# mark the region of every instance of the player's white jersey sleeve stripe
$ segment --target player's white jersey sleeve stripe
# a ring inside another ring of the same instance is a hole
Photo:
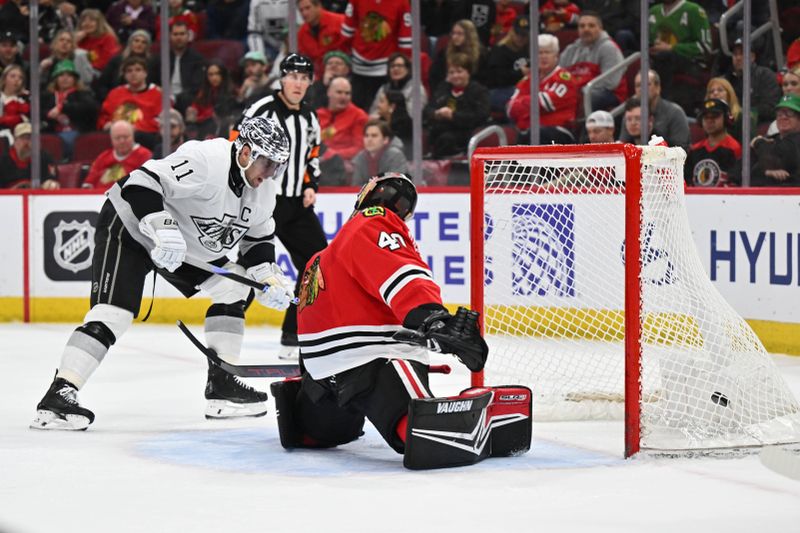
[[[432,280],[433,276],[430,270],[424,268],[416,265],[404,265],[389,276],[379,289],[382,298],[387,305],[391,305],[391,301],[399,292],[406,285],[415,279],[423,279]]]
[[[397,360],[392,360],[392,364],[409,394],[410,398],[428,398],[432,396],[427,390],[412,366],[407,361]]]
[[[352,37],[354,34],[354,28],[350,27],[347,23],[343,23],[341,27],[341,33],[346,37]]]

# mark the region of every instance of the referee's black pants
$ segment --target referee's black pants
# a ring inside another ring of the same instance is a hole
[[[288,252],[297,271],[297,278],[295,293],[299,293],[303,273],[307,263],[313,255],[327,246],[327,239],[313,207],[303,208],[303,197],[290,197],[278,195],[273,215],[276,226],[276,235]],[[287,309],[282,326],[282,332],[289,335],[296,336],[297,330],[297,307],[293,304]]]

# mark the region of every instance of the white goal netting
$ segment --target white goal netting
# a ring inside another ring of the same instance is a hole
[[[570,154],[555,148],[552,153],[520,149],[519,155],[483,156],[484,264],[483,298],[485,330],[491,351],[485,374],[485,383],[522,383],[531,387],[535,393],[534,410],[537,419],[616,418],[624,415],[625,345],[625,291],[640,291],[638,355],[641,370],[640,443],[642,449],[670,450],[739,447],[800,440],[800,408],[755,333],[712,286],[694,247],[684,203],[682,170],[685,154],[680,148],[642,147],[638,265],[625,265],[626,167],[637,162],[617,144],[617,150],[583,154],[577,146]]]

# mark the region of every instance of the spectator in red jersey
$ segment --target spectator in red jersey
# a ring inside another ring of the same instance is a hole
[[[499,41],[510,31],[517,16],[517,11],[510,5],[512,0],[497,0],[495,19],[491,29],[490,45],[494,46]]]
[[[365,124],[363,137],[364,149],[353,158],[353,175],[349,185],[363,186],[373,176],[386,172],[395,172],[408,173],[408,162],[400,147],[393,143],[392,131],[385,121],[372,119]]]
[[[489,89],[491,110],[498,112],[504,112],[509,99],[515,91],[515,86],[522,78],[524,74],[523,68],[529,63],[529,22],[527,17],[519,17],[515,22],[512,30],[489,52],[485,67],[477,71],[476,79]]]
[[[410,56],[412,43],[411,28],[411,14],[408,0],[394,0],[390,2],[378,0],[350,0],[347,6],[341,32],[344,38],[343,47],[351,49],[353,63],[352,67],[353,103],[363,110],[368,110],[380,86],[386,81],[388,57],[394,52],[400,51]]]
[[[106,12],[106,18],[109,24],[115,31],[120,42],[126,42],[131,34],[137,30],[145,30],[151,35],[155,33],[156,20],[156,16],[153,9],[149,4],[149,0],[117,0],[110,6]]]
[[[13,132],[13,143],[7,152],[0,156],[0,189],[31,188],[31,143],[32,127],[29,122],[23,122],[16,125]],[[60,186],[56,178],[56,168],[52,158],[46,151],[42,150],[40,154],[42,189],[58,189]]]
[[[723,186],[729,184],[729,175],[737,173],[738,162],[741,158],[741,144],[726,131],[733,123],[733,117],[727,103],[720,99],[708,99],[704,103],[698,118],[707,137],[692,145],[688,153],[685,165],[684,176],[687,185],[708,187]]]
[[[615,125],[613,116],[608,111],[598,110],[593,112],[587,117],[585,125],[588,137],[589,143],[610,143],[615,141]]]
[[[572,130],[576,116],[578,97],[578,91],[573,78],[569,71],[558,65],[559,53],[559,41],[554,35],[543,34],[538,37],[539,53],[538,68],[540,81],[538,95],[540,118],[540,126],[539,135],[541,144],[573,144],[575,140]],[[508,115],[514,122],[522,135],[529,135],[530,126],[530,78],[526,67],[525,76],[517,85],[514,93],[508,103]]]
[[[11,140],[10,134],[14,127],[24,121],[30,121],[30,108],[29,93],[25,86],[26,78],[24,71],[19,65],[11,64],[5,68],[0,76],[0,133]]]
[[[465,152],[470,138],[474,129],[486,123],[489,117],[489,98],[487,89],[480,83],[471,79],[471,65],[466,54],[454,54],[449,60],[448,76],[446,81],[439,85],[423,113],[425,124],[429,131],[429,143],[433,158],[441,158]]]
[[[172,27],[174,23],[180,21],[185,23],[188,29],[190,42],[195,42],[203,38],[201,34],[200,22],[198,17],[195,13],[184,6],[184,0],[168,0],[169,13],[168,28]],[[156,18],[154,42],[160,42],[160,22]]]
[[[147,83],[147,63],[142,57],[132,56],[123,61],[122,70],[127,84],[115,88],[111,91],[103,102],[97,124],[98,129],[110,129],[112,121],[125,120],[133,125],[137,133],[137,141],[152,149],[157,141],[159,130],[158,118],[162,109],[162,96],[161,89],[156,85]]]
[[[328,107],[317,110],[321,133],[321,139],[326,148],[321,158],[323,162],[337,156],[347,162],[363,148],[363,130],[368,118],[366,112],[356,106],[351,100],[351,83],[347,78],[337,77],[331,81],[328,90]]]
[[[245,55],[240,63],[244,71],[243,75],[244,79],[238,91],[238,102],[244,102],[252,98],[256,95],[260,95],[261,91],[266,88],[270,79],[267,72],[267,59],[264,53],[259,51],[249,51]]]
[[[435,56],[429,70],[429,79],[430,87],[434,90],[444,81],[447,75],[447,58],[456,53],[463,53],[467,55],[472,66],[471,76],[476,77],[485,68],[487,60],[487,51],[481,42],[476,28],[471,20],[463,19],[454,23],[449,35],[449,39],[446,47],[438,52]]]
[[[800,64],[800,38],[796,38],[791,44],[788,48],[786,58],[788,68],[792,68]]]
[[[190,138],[202,140],[219,136],[223,136],[220,128],[221,124],[230,122],[232,115],[238,116],[240,112],[230,74],[222,62],[213,59],[206,70],[204,81],[194,101],[187,109],[185,119]],[[227,135],[227,130],[223,133]]]
[[[778,134],[772,137],[757,136],[751,143],[753,158],[753,162],[751,174],[753,186],[786,186],[795,187],[800,185],[800,96],[791,94],[782,97],[775,110]]]
[[[121,52],[113,57],[106,66],[100,76],[94,84],[95,93],[99,100],[103,100],[113,88],[117,87],[125,83],[124,77],[121,70],[122,62],[127,58],[133,56],[138,56],[144,58],[149,66],[148,70],[151,72],[154,59],[151,53],[151,39],[149,34],[144,30],[137,30],[131,34],[125,47]]]
[[[99,154],[92,164],[88,174],[82,185],[83,188],[97,189],[101,191],[107,190],[122,178],[126,176],[133,170],[140,167],[143,163],[152,158],[152,152],[134,141],[134,130],[130,123],[119,119],[112,124],[109,131],[112,147]]]
[[[52,79],[46,90],[41,96],[42,118],[46,120],[44,131],[55,133],[62,139],[65,149],[65,159],[70,160],[75,140],[80,133],[94,130],[96,122],[99,105],[90,91],[86,90],[72,61],[68,60],[62,60],[53,67]]]
[[[559,65],[568,69],[572,75],[579,90],[595,78],[606,72],[622,62],[624,58],[618,46],[603,29],[603,23],[600,15],[594,12],[585,12],[580,15],[578,22],[579,39],[568,45],[560,56]],[[592,88],[591,99],[592,109],[611,109],[627,98],[627,81],[623,79],[624,70],[620,70]]]
[[[113,56],[120,52],[121,47],[114,31],[100,11],[96,9],[84,9],[81,13],[79,21],[79,30],[76,34],[77,47],[86,50],[92,66],[98,73],[102,71]]]
[[[341,29],[345,17],[341,14],[326,10],[322,5],[321,0],[298,0],[297,8],[304,22],[298,32],[298,49],[300,53],[310,58],[315,65],[315,79],[320,78],[324,72],[323,60],[327,52],[341,49],[343,40]]]
[[[554,33],[566,27],[574,27],[578,22],[578,17],[580,13],[580,7],[568,0],[548,0],[540,6],[541,24],[543,30],[550,33]]]

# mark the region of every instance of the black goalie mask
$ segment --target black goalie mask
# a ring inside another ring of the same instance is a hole
[[[410,176],[404,173],[386,172],[371,178],[362,188],[358,195],[354,208],[354,213],[369,207],[382,206],[392,211],[406,221],[412,217],[417,203],[417,191]]]

